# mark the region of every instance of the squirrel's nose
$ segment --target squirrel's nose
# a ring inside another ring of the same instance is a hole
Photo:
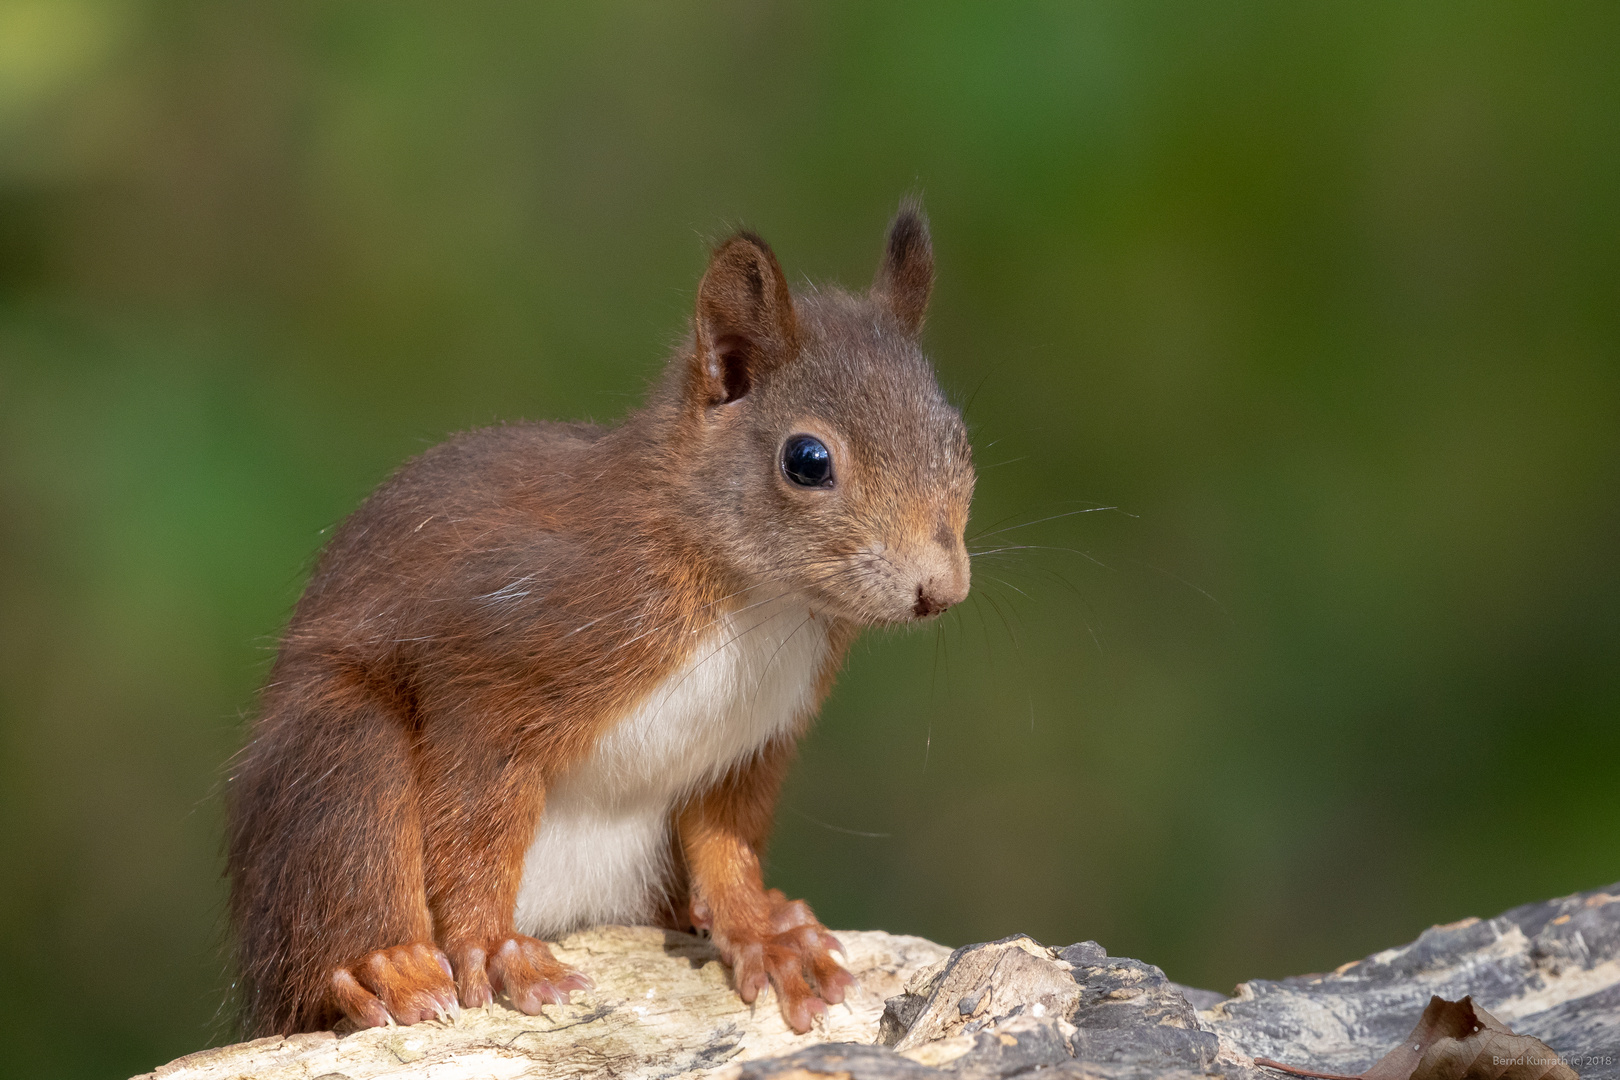
[[[931,576],[917,586],[912,612],[918,618],[926,618],[940,613],[966,598],[970,578],[965,557],[960,568],[953,567],[951,571]]]

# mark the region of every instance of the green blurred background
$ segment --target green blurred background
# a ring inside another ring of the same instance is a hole
[[[982,471],[973,529],[1029,548],[979,562],[974,600],[935,630],[871,639],[858,648],[786,792],[769,873],[836,927],[884,927],[958,944],[1024,930],[1055,944],[1089,937],[1208,987],[1325,968],[1412,937],[1426,925],[1615,880],[1620,861],[1620,6],[1486,3],[687,4],[121,3],[114,0],[0,0],[0,1041],[15,1075],[127,1075],[220,1038],[220,777],[320,537],[398,463],[450,432],[496,419],[622,415],[681,333],[709,240],[744,222],[771,239],[790,274],[865,285],[898,196],[920,189],[933,220],[940,277],[926,343],[972,424]]]

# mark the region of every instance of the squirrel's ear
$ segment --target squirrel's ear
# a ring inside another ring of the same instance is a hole
[[[694,324],[695,344],[690,383],[692,396],[705,406],[723,404],[743,397],[763,373],[792,359],[798,348],[798,327],[790,291],[773,252],[761,238],[747,231],[734,235],[717,249],[699,286]]]
[[[872,291],[873,295],[887,306],[909,334],[916,335],[923,323],[934,277],[932,246],[926,217],[917,201],[907,199],[902,204],[888,231],[884,254]]]

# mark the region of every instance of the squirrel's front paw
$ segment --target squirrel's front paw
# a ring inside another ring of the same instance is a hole
[[[460,1014],[451,965],[445,954],[430,943],[415,943],[376,950],[330,974],[329,983],[334,1002],[350,1022],[361,1028],[386,1026],[390,1021],[405,1025],[432,1018],[454,1018]]]
[[[700,902],[692,905],[693,921],[700,928],[709,929],[722,957],[731,967],[736,989],[743,1002],[752,1004],[767,982],[775,989],[784,1019],[797,1034],[808,1032],[816,1015],[825,1013],[827,1005],[843,1002],[846,988],[854,985],[853,975],[830,954],[844,952],[841,945],[814,916],[805,901],[788,901],[779,890],[770,890],[763,895],[767,905],[752,918],[732,920],[732,925],[717,925],[706,905]]]
[[[524,935],[513,935],[478,944],[464,944],[451,949],[462,1001],[468,1008],[490,1005],[495,993],[504,993],[513,1007],[529,1015],[539,1015],[543,1004],[569,1004],[571,992],[590,989],[594,984],[587,976],[566,966],[555,958],[545,943]]]

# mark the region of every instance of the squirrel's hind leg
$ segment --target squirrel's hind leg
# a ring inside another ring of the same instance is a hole
[[[496,994],[504,993],[512,1007],[535,1016],[543,1005],[569,1003],[572,992],[591,989],[592,980],[557,960],[546,943],[517,931],[514,924],[516,899],[522,878],[525,852],[543,813],[544,785],[539,764],[543,755],[493,739],[485,743],[464,725],[454,740],[440,740],[431,731],[418,748],[426,790],[423,853],[427,897],[439,938],[451,960],[461,1004],[469,1009],[490,1005]],[[477,711],[486,716],[498,714],[498,703]]]
[[[236,939],[244,1024],[249,1037],[326,1029],[344,1017],[359,1026],[405,1023],[458,1011],[448,962],[435,946],[424,887],[420,812],[406,724],[362,687],[347,687],[341,674],[279,686],[229,783],[231,910]]]

